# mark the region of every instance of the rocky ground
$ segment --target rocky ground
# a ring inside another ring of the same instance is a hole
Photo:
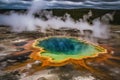
[[[26,55],[12,56],[11,54],[15,53],[16,51],[20,51],[25,50],[21,48],[17,48],[14,46],[20,46],[26,44],[27,41],[29,40],[33,40],[38,38],[42,38],[48,36],[52,36],[57,35],[55,36],[61,35],[68,36],[72,36],[81,37],[79,36],[85,37],[81,35],[80,36],[79,30],[73,29],[75,30],[71,29],[62,28],[58,30],[50,29],[47,30],[47,33],[42,33],[39,31],[16,33],[10,31],[9,27],[6,27],[0,26],[0,80],[107,80],[102,77],[98,75],[94,75],[87,70],[81,69],[81,71],[77,70],[70,64],[65,66],[59,67],[51,67],[44,70],[42,70],[32,75],[33,76],[24,77],[24,74],[20,74],[19,71],[16,71],[7,73],[3,71],[4,67],[11,65],[17,62],[22,62],[27,59],[28,59],[28,55],[32,52],[27,52]],[[92,66],[96,66],[95,67],[100,69],[104,73],[109,75],[109,76],[113,78],[110,80],[119,80],[120,78],[120,42],[120,25],[112,25],[111,27],[111,31],[110,35],[111,35],[110,39],[106,40],[100,39],[98,39],[98,43],[103,44],[105,44],[113,48],[114,52],[116,52],[112,55],[115,56],[119,57],[119,60],[110,60],[114,63],[117,63],[118,66],[109,66],[108,64],[102,63],[101,64],[97,63],[92,64]]]

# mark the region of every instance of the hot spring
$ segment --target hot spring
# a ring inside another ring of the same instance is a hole
[[[49,37],[51,38],[47,38],[42,40],[38,39],[35,45],[35,47],[40,48],[41,48],[45,51],[39,53],[40,55],[40,56],[49,58],[53,59],[51,60],[55,62],[60,62],[65,60],[68,59],[81,59],[87,57],[92,57],[99,53],[104,51],[105,50],[101,48],[97,48],[99,47],[93,45],[81,40],[79,40],[75,38],[59,37]]]

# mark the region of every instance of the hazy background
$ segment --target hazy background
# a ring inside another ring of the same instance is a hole
[[[88,8],[103,9],[120,9],[120,0],[44,0],[48,2],[46,3],[50,3],[44,8],[51,9],[60,8],[64,9],[62,8],[66,9],[81,8]],[[0,9],[27,9],[30,5],[31,7],[31,4],[33,0],[5,0],[0,0]],[[39,0],[34,0],[35,1],[41,1]]]

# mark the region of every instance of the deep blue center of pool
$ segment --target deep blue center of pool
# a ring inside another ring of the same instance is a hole
[[[36,45],[40,47],[41,47],[48,52],[54,53],[57,54],[71,54],[69,55],[73,54],[76,54],[82,52],[84,50],[86,50],[89,45],[83,42],[79,42],[81,41],[74,38],[67,38],[55,37],[51,37],[53,38],[49,38],[39,41],[40,42]]]

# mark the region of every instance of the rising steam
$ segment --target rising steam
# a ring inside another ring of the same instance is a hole
[[[109,37],[109,21],[114,19],[111,17],[114,15],[112,14],[107,14],[103,16],[100,18],[94,19],[92,22],[92,24],[88,24],[90,23],[86,20],[88,19],[92,16],[92,12],[91,11],[86,15],[83,16],[83,19],[80,18],[78,21],[74,21],[69,14],[66,14],[62,17],[53,16],[51,11],[47,12],[49,11],[44,11],[38,15],[40,15],[39,19],[38,17],[37,19],[34,15],[36,12],[41,10],[45,8],[46,8],[49,3],[47,1],[41,0],[34,0],[32,6],[28,9],[27,13],[22,13],[12,12],[6,15],[7,14],[0,14],[0,25],[10,26],[12,30],[12,31],[16,32],[29,31],[34,31],[38,29],[38,27],[40,28],[42,32],[45,32],[46,28],[51,28],[58,29],[62,27],[72,28],[76,28],[76,29],[80,30],[80,31],[82,35],[86,34],[84,32],[85,30],[89,30],[92,31],[91,37],[92,35],[92,37],[103,38],[105,39]],[[45,18],[47,19],[42,18],[42,15],[44,13]]]

